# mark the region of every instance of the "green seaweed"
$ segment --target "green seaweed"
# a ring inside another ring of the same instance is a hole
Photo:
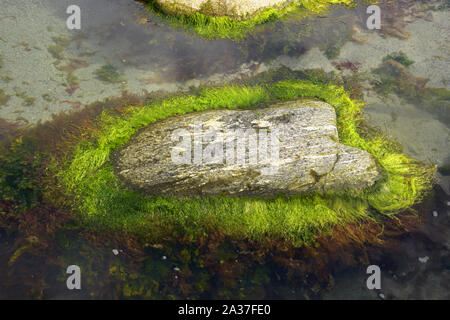
[[[57,45],[63,47],[67,47],[70,43],[71,39],[64,35],[58,35],[60,36],[56,36],[52,37],[53,42]]]
[[[14,79],[8,75],[4,75],[0,77],[0,78],[3,82],[8,83]]]
[[[307,81],[284,81],[267,86],[229,86],[203,89],[198,94],[170,98],[141,107],[129,107],[123,115],[119,116],[106,112],[102,114],[99,130],[92,137],[79,143],[68,162],[58,171],[58,177],[66,190],[67,195],[71,195],[74,210],[81,226],[90,229],[130,233],[150,242],[177,235],[193,240],[213,230],[238,239],[262,240],[266,238],[285,239],[297,245],[312,243],[317,235],[329,232],[333,227],[373,219],[378,220],[386,216],[393,216],[400,211],[407,209],[420,200],[431,187],[434,168],[428,167],[402,154],[396,145],[380,134],[362,135],[360,131],[362,103],[352,101],[343,88],[332,85],[314,83]],[[336,108],[339,135],[341,143],[368,151],[376,158],[385,177],[373,187],[360,192],[350,191],[304,194],[296,196],[281,196],[268,199],[243,197],[228,197],[224,196],[181,198],[166,196],[146,196],[128,188],[115,175],[109,159],[112,151],[125,145],[140,128],[169,116],[210,109],[224,109],[247,108],[276,101],[296,99],[306,97],[316,98],[327,102]]]
[[[27,97],[24,98],[22,104],[24,106],[30,106],[34,105],[36,98],[27,96]]]
[[[20,91],[20,89],[19,87],[15,87],[14,89],[16,92],[15,96],[22,99],[23,100],[22,103],[23,106],[32,106],[34,103],[36,99],[36,98],[28,96],[26,91]]]
[[[6,92],[2,89],[0,89],[0,106],[3,106],[7,104],[11,96],[5,93]]]
[[[98,78],[99,79],[104,82],[113,84],[114,83],[119,83],[124,81],[121,76],[117,69],[117,68],[110,64],[105,64],[107,65],[104,65],[100,68],[96,70],[96,74]]]
[[[64,54],[64,50],[68,47],[70,43],[70,39],[67,37],[63,35],[59,35],[59,36],[52,37],[54,44],[49,45],[47,48],[48,52],[53,56],[54,59],[61,60],[65,58]]]
[[[304,0],[294,1],[285,6],[277,8],[267,8],[246,19],[237,19],[236,17],[222,16],[214,16],[208,15],[208,6],[203,7],[201,11],[190,14],[180,14],[176,12],[176,9],[172,10],[166,8],[166,11],[160,7],[155,0],[146,0],[148,10],[156,14],[160,17],[164,19],[170,24],[174,26],[180,26],[194,31],[202,37],[209,39],[222,38],[237,40],[243,39],[245,35],[259,25],[276,21],[287,16],[294,15],[298,18],[304,18],[313,13],[320,13],[325,11],[332,5],[338,4],[353,5],[354,0]]]
[[[38,202],[41,197],[41,187],[37,181],[37,170],[43,157],[34,153],[36,148],[32,139],[25,140],[19,139],[14,141],[9,149],[0,145],[0,194],[3,199],[10,200],[14,200],[18,202],[20,208],[29,207]]]
[[[409,59],[403,51],[398,51],[400,52],[397,52],[390,54],[383,58],[383,62],[388,60],[392,60],[396,61],[406,67],[408,67],[413,64],[415,63],[415,62]]]
[[[421,108],[429,111],[437,116],[439,120],[449,124],[450,120],[450,91],[445,88],[428,88],[426,85],[429,79],[414,76],[405,64],[409,64],[402,60],[398,61],[391,59],[384,59],[382,64],[371,72],[374,76],[372,80],[375,90],[381,94],[386,95],[394,93],[408,102],[416,105]]]
[[[54,58],[59,60],[64,59],[64,49],[62,46],[55,44],[53,44],[48,46],[48,51],[53,57]]]

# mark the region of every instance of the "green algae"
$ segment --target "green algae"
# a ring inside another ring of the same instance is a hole
[[[384,135],[360,133],[362,103],[351,100],[343,88],[332,85],[317,84],[307,81],[283,81],[272,85],[236,86],[202,89],[198,94],[170,98],[141,107],[129,107],[121,117],[104,111],[100,121],[100,129],[89,139],[83,140],[75,149],[72,156],[58,173],[58,177],[63,184],[67,194],[71,196],[75,213],[84,228],[133,234],[146,241],[158,241],[163,238],[180,236],[193,241],[211,231],[220,232],[233,238],[259,240],[267,238],[284,239],[299,245],[312,242],[320,234],[328,233],[334,227],[370,219],[380,220],[385,216],[393,216],[398,212],[409,208],[421,199],[431,186],[434,170],[402,154],[397,144],[390,142]],[[109,159],[112,151],[125,145],[140,128],[169,116],[210,109],[222,109],[249,108],[278,101],[302,98],[319,98],[335,107],[341,143],[368,151],[376,158],[385,177],[373,187],[360,192],[350,191],[307,194],[296,196],[280,196],[267,199],[243,197],[203,197],[181,198],[166,196],[146,196],[128,188],[115,175]]]
[[[256,85],[261,82],[277,82],[276,74],[268,75],[260,80],[251,79],[252,84],[219,88],[200,89],[193,95],[160,98],[150,101],[143,107],[129,107],[123,115],[105,111],[100,121],[98,131],[82,132],[83,139],[65,163],[49,163],[38,158],[36,134],[27,135],[26,139],[13,141],[12,152],[0,152],[0,193],[3,199],[14,199],[24,203],[16,211],[54,199],[49,190],[64,191],[65,197],[57,206],[66,208],[72,202],[76,221],[65,225],[49,237],[65,250],[58,254],[59,281],[63,287],[68,275],[59,265],[77,264],[83,271],[84,287],[88,288],[90,297],[135,299],[140,298],[160,299],[195,298],[261,298],[270,293],[263,288],[280,277],[286,286],[304,281],[292,276],[291,264],[305,262],[317,271],[321,264],[308,260],[307,248],[287,254],[282,241],[269,245],[271,238],[287,239],[297,245],[310,244],[319,232],[329,233],[333,225],[324,212],[335,216],[335,226],[351,222],[349,210],[354,210],[354,221],[362,222],[366,219],[382,220],[383,214],[393,215],[397,210],[377,211],[366,195],[373,194],[374,204],[394,204],[398,199],[418,201],[429,187],[431,170],[408,158],[395,165],[389,158],[383,159],[384,167],[391,171],[379,185],[361,194],[317,194],[269,199],[259,199],[215,197],[178,200],[170,197],[146,197],[129,189],[118,181],[109,169],[109,157],[86,170],[92,155],[102,153],[95,149],[115,148],[128,142],[130,131],[136,132],[148,123],[175,113],[190,112],[207,108],[251,108],[280,100],[314,96],[335,103],[342,139],[351,144],[366,143],[370,146],[379,146],[377,158],[390,155],[396,158],[400,151],[397,146],[379,135],[368,135],[360,124],[359,110],[362,105],[348,98],[348,93],[339,87],[327,84],[334,79],[328,74],[316,71],[308,73],[308,78],[315,79],[316,84],[305,81],[285,81],[267,85]],[[24,263],[32,253],[42,256],[42,248],[30,246],[30,239],[20,244],[10,263]],[[50,221],[61,218],[61,211],[52,218],[39,206],[25,221],[34,221],[36,214],[45,231]],[[146,251],[131,261],[127,261],[136,244],[128,241],[135,239],[134,235],[139,236]],[[69,190],[67,183],[76,172],[75,158],[84,160],[79,171],[84,177],[72,180],[80,184]],[[121,235],[120,244],[108,244],[99,251],[99,244],[90,241],[107,241],[115,238],[115,234]],[[317,211],[318,227],[306,225],[304,214],[313,218]],[[46,172],[60,172],[54,179],[42,180],[42,166]],[[269,266],[284,259],[286,263],[279,274]],[[99,240],[85,236],[93,233],[89,230],[106,231]],[[348,123],[354,123],[363,141],[353,135]],[[239,247],[226,237],[230,235],[241,240]],[[246,247],[250,240],[261,240],[256,247]],[[111,248],[124,248],[117,257],[111,253]],[[247,210],[247,220],[238,221],[243,210]],[[85,199],[89,201],[92,211],[83,206]],[[407,187],[418,188],[416,195]],[[39,242],[44,246],[43,237],[39,234]],[[200,242],[188,243],[199,236]],[[386,200],[379,198],[385,190]],[[333,252],[338,247],[325,248]],[[36,224],[26,223],[33,229]],[[382,227],[371,224],[374,229]],[[90,181],[95,184],[89,189]]]
[[[354,5],[354,0],[304,0],[294,1],[284,6],[277,8],[267,8],[246,19],[241,20],[227,16],[209,16],[207,5],[202,11],[189,14],[180,14],[170,10],[165,10],[160,7],[155,0],[145,0],[146,8],[174,26],[179,26],[193,31],[197,33],[202,37],[209,39],[220,38],[224,38],[234,40],[239,40],[244,38],[246,34],[254,29],[259,25],[276,21],[289,16],[293,16],[300,19],[304,18],[311,14],[315,14],[325,12],[331,5]]]
[[[110,64],[106,64],[96,70],[96,74],[99,80],[103,81],[103,82],[112,84],[117,83],[123,82],[124,81],[117,69],[117,68]]]
[[[381,65],[372,71],[373,76],[371,80],[376,91],[383,95],[395,94],[406,101],[430,112],[436,115],[438,119],[446,123],[450,123],[450,91],[445,88],[430,88],[426,86],[429,79],[414,76],[408,67],[414,63],[405,55],[401,53],[392,54],[385,57]]]
[[[27,96],[28,97],[24,97],[22,104],[24,106],[30,106],[34,105],[34,104],[36,100],[36,98],[35,97],[31,97]]]
[[[22,208],[29,207],[37,203],[41,197],[39,192],[40,186],[36,174],[38,168],[42,159],[41,155],[35,155],[35,147],[32,140],[26,140],[18,139],[12,143],[11,148],[6,148],[0,145],[0,194],[3,200],[14,200],[18,202],[18,207]]]
[[[37,98],[28,96],[27,92],[25,91],[20,91],[20,88],[18,87],[14,87],[15,93],[16,91],[15,96],[22,99],[22,106],[33,106]]]
[[[398,51],[400,52],[397,52],[390,54],[383,58],[383,62],[388,60],[392,60],[396,61],[406,67],[408,67],[416,62],[410,60],[407,56],[403,51]]]
[[[3,106],[7,104],[10,99],[11,96],[5,93],[6,92],[2,89],[0,89],[0,106]]]
[[[47,47],[48,51],[52,56],[54,58],[58,60],[60,60],[64,59],[64,47],[61,46],[56,44],[52,44]]]
[[[52,55],[52,57],[58,60],[63,60],[65,57],[64,53],[65,49],[69,46],[71,39],[63,35],[58,35],[60,36],[56,36],[52,37],[54,44],[49,45],[47,48],[48,52]]]
[[[57,69],[66,73],[66,81],[65,85],[70,88],[79,85],[78,77],[74,73],[79,69],[84,68],[89,66],[89,65],[86,61],[79,59],[69,58],[66,65],[57,65],[56,68]]]
[[[0,78],[3,82],[8,83],[12,81],[14,79],[12,78],[8,75],[3,75],[1,76],[0,77]]]

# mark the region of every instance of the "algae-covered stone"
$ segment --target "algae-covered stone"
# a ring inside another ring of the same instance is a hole
[[[171,117],[148,126],[133,137],[128,145],[116,151],[113,157],[117,175],[127,183],[150,194],[201,195],[256,195],[267,196],[280,194],[296,194],[304,192],[352,189],[361,189],[371,186],[381,177],[374,158],[365,151],[340,144],[336,124],[336,115],[333,107],[324,102],[309,100],[299,100],[280,103],[269,108],[248,110],[216,110]]]
[[[172,14],[176,13],[179,14],[191,14],[197,12],[210,16],[228,16],[239,19],[251,16],[269,7],[281,7],[293,1],[291,0],[155,0],[165,12]]]

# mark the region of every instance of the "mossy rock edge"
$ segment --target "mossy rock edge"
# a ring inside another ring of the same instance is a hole
[[[354,0],[306,0],[274,1],[271,6],[263,6],[252,10],[248,9],[241,12],[236,11],[236,7],[231,7],[216,5],[221,1],[204,1],[201,6],[187,6],[179,1],[140,0],[146,4],[146,9],[154,13],[173,26],[178,26],[192,30],[202,37],[208,39],[224,38],[234,40],[240,40],[259,25],[276,21],[291,15],[301,19],[313,14],[323,13],[333,5],[344,5],[349,6],[354,5]]]
[[[144,241],[155,242],[175,236],[194,240],[213,231],[222,233],[236,239],[262,240],[267,238],[284,239],[299,245],[313,242],[317,235],[329,232],[334,227],[367,220],[380,220],[384,217],[394,215],[413,206],[431,189],[435,169],[406,156],[399,151],[396,145],[380,134],[367,134],[361,127],[361,110],[363,104],[351,100],[343,88],[332,85],[320,85],[305,81],[285,81],[267,86],[229,86],[203,89],[198,94],[171,98],[141,107],[129,107],[124,114],[118,115],[104,112],[100,121],[100,127],[91,138],[80,142],[68,162],[59,165],[58,177],[73,204],[72,208],[82,226],[89,229],[110,231],[136,235]],[[125,186],[115,174],[111,161],[112,152],[126,145],[132,136],[147,125],[170,116],[205,110],[249,108],[281,101],[298,99],[307,97],[319,99],[334,106],[337,116],[337,126],[342,144],[368,151],[376,160],[384,176],[374,186],[360,191],[343,190],[339,192],[312,193],[295,196],[275,196],[271,198],[215,196],[179,198],[170,196],[146,196]]]

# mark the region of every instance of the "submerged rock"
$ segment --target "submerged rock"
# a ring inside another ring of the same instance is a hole
[[[333,107],[323,102],[310,100],[299,100],[280,103],[269,108],[249,110],[216,110],[171,117],[150,125],[134,136],[127,145],[113,154],[116,174],[127,183],[150,194],[201,195],[253,195],[268,196],[280,193],[289,194],[297,194],[302,192],[353,189],[360,189],[373,185],[381,176],[378,170],[374,157],[365,151],[340,144],[336,124],[336,115]]]
[[[197,12],[211,16],[228,16],[239,19],[251,16],[258,12],[270,7],[281,7],[292,2],[292,0],[156,0],[156,1],[164,11],[170,14],[192,14]]]

